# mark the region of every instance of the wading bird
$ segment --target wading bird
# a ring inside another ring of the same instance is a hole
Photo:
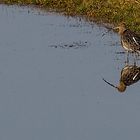
[[[134,32],[129,29],[127,29],[125,23],[121,23],[116,27],[113,29],[118,30],[118,32],[121,38],[121,42],[122,46],[127,52],[127,61],[128,63],[128,58],[129,52],[136,54],[134,55],[136,56],[140,54],[140,36]]]
[[[140,67],[139,67],[135,65],[128,65],[126,66],[122,69],[121,74],[120,80],[118,86],[114,86],[114,85],[107,81],[103,78],[104,81],[108,84],[115,88],[120,92],[124,92],[126,90],[127,86],[129,86],[139,81],[140,79]]]

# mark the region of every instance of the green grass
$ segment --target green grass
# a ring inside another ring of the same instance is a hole
[[[140,32],[140,0],[0,0],[1,1],[7,4],[14,4],[29,5],[27,4],[37,5],[41,6],[45,8],[49,8],[56,9],[70,15],[82,15],[92,20],[96,20],[109,23],[118,24],[118,23],[123,21],[124,22],[132,29]]]

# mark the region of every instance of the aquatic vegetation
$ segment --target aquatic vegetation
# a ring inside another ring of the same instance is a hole
[[[37,5],[48,8],[58,9],[61,11],[67,13],[65,14],[74,15],[78,14],[81,15],[85,15],[92,20],[96,20],[105,22],[117,24],[122,21],[126,22],[126,23],[129,27],[130,28],[136,31],[139,31],[140,29],[140,18],[139,20],[140,14],[139,10],[140,8],[140,0],[0,0],[0,2],[3,2],[9,4],[32,4]]]

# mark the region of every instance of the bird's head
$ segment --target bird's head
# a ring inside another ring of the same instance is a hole
[[[126,89],[126,85],[122,82],[120,82],[118,86],[115,88],[117,88],[119,92],[124,92]]]
[[[112,29],[117,30],[118,30],[118,32],[121,36],[126,29],[126,26],[124,22],[123,22],[121,23],[117,26]]]
[[[103,78],[104,81],[109,85],[116,89],[120,92],[124,92],[125,91],[127,86],[122,82],[120,81],[119,85],[117,86],[114,85],[107,81]]]

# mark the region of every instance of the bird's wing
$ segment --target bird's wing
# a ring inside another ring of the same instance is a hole
[[[132,38],[136,45],[140,46],[140,36],[136,35],[138,34],[132,33],[131,36],[132,34]]]
[[[120,80],[122,81],[128,86],[138,81],[139,79],[140,81],[140,69],[136,66],[128,66],[124,68],[123,67],[121,74],[121,79]]]
[[[135,49],[140,50],[140,36],[139,35],[135,33],[130,30],[126,30],[124,33],[123,37],[124,41],[130,44],[132,48],[133,46],[134,48]]]

